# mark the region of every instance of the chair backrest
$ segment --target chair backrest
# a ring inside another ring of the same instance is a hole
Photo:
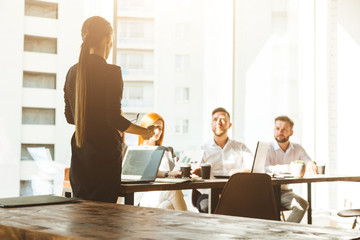
[[[70,181],[69,175],[70,171],[70,168],[65,168],[64,171],[64,181]]]
[[[72,191],[69,177],[70,168],[65,168],[64,173],[63,189],[62,196],[69,197],[73,196],[72,195]]]
[[[278,220],[277,209],[270,175],[259,173],[237,173],[232,175],[222,191],[221,197],[216,208],[215,213],[216,214],[256,218],[274,220]]]

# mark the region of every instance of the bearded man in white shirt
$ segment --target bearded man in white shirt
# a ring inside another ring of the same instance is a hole
[[[276,141],[270,144],[265,165],[265,171],[275,173],[288,173],[290,164],[292,161],[301,160],[308,166],[306,168],[309,173],[317,174],[317,169],[316,165],[307,154],[304,149],[300,144],[292,143],[288,140],[293,134],[293,129],[294,123],[288,116],[280,116],[275,119],[274,137]],[[292,211],[287,220],[287,221],[300,223],[309,206],[308,202],[299,196],[293,193],[292,189],[288,189],[288,185],[282,185],[281,192],[281,208],[287,209]]]
[[[253,160],[253,155],[246,145],[231,139],[228,136],[228,131],[232,125],[230,121],[230,115],[226,109],[222,108],[215,108],[212,113],[212,120],[211,124],[214,135],[213,139],[207,142],[200,147],[204,152],[202,163],[211,163],[211,178],[217,175],[230,175],[236,172],[251,172],[249,170]],[[201,193],[196,202],[199,212],[208,212],[208,190],[199,190]],[[201,169],[195,169],[192,173],[201,176]]]

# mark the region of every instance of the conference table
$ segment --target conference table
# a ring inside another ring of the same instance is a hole
[[[123,184],[120,191],[120,196],[125,197],[125,204],[132,205],[134,204],[134,192],[159,191],[175,190],[194,189],[210,189],[209,204],[209,212],[214,212],[219,199],[219,195],[228,180],[226,179],[210,179],[210,180],[175,183],[161,183],[157,182],[137,184]],[[273,183],[275,197],[278,209],[278,218],[280,221],[280,199],[281,185],[286,184],[292,184],[307,183],[307,201],[309,202],[308,217],[308,224],[312,224],[312,183],[325,182],[360,182],[360,176],[338,175],[309,175],[302,178],[272,178],[272,185]]]
[[[81,239],[149,239],[163,240],[172,239],[194,239],[198,240],[219,239],[305,239],[354,239],[360,237],[360,231],[314,226],[266,220],[211,214],[207,214],[160,209],[87,201],[75,203],[14,208],[0,208],[0,239],[49,239],[58,240]]]

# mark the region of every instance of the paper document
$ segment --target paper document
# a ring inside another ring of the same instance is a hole
[[[176,163],[174,169],[180,169],[181,164],[186,163],[190,164],[192,170],[199,168],[201,164],[203,155],[204,154],[204,150],[186,150],[181,154],[180,158]]]

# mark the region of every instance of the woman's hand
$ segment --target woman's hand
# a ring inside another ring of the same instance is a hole
[[[309,161],[306,166],[306,172],[314,175],[318,174],[317,167],[316,163],[313,161]]]
[[[192,172],[192,174],[196,175],[200,177],[202,176],[201,173],[201,168],[196,168],[198,169],[194,169]]]
[[[236,173],[248,173],[252,172],[248,169],[234,169],[230,171],[229,174],[230,175],[232,175]]]
[[[175,177],[180,177],[182,174],[181,170],[173,170],[175,171],[170,171],[168,174],[168,176]]]

